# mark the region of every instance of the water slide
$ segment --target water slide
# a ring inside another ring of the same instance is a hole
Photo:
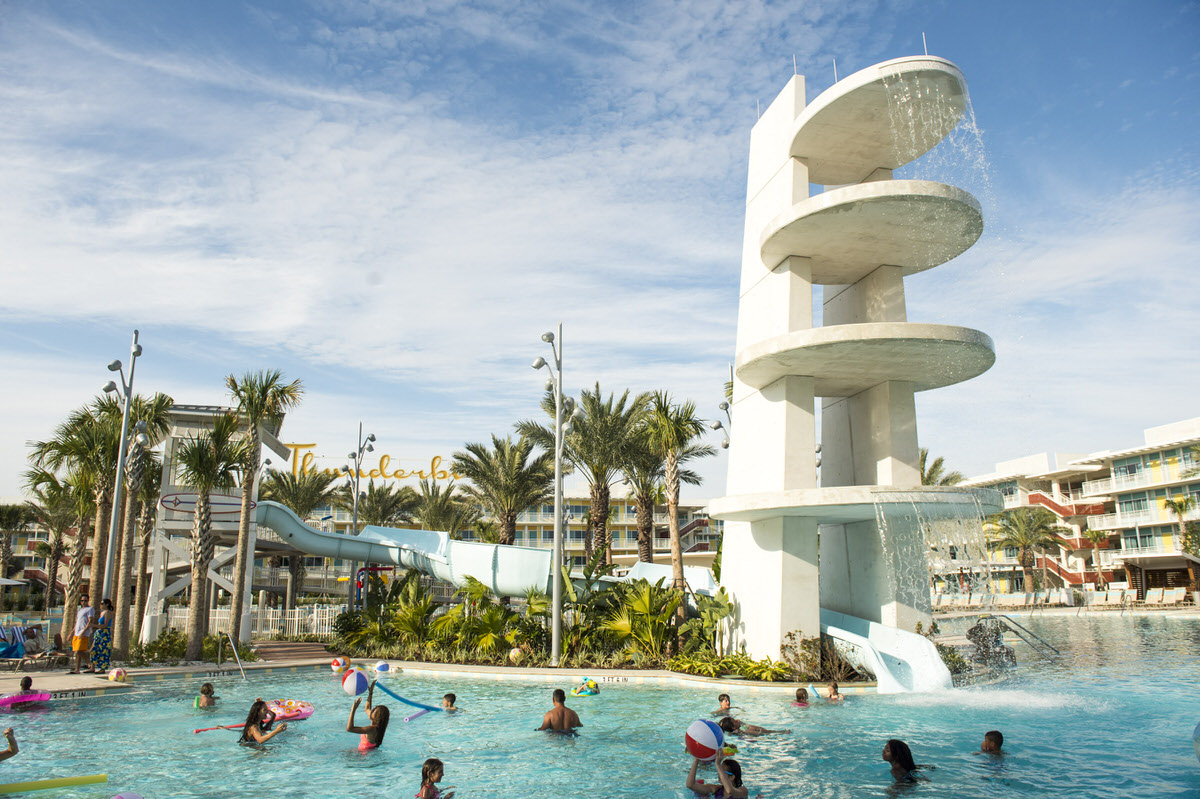
[[[821,631],[833,640],[838,651],[858,668],[872,672],[876,677],[879,693],[929,692],[952,688],[952,679],[933,642],[922,636],[896,628],[829,610],[821,609],[820,614]]]
[[[257,524],[270,528],[283,540],[305,553],[318,556],[415,569],[460,587],[468,576],[485,583],[498,596],[520,596],[531,586],[548,591],[552,552],[545,549],[452,540],[445,532],[365,526],[358,536],[327,533],[310,527],[288,508],[272,501],[259,501],[257,508]]]

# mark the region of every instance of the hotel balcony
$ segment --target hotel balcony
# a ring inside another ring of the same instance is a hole
[[[1089,529],[1098,530],[1115,530],[1153,524],[1177,524],[1178,520],[1174,515],[1156,505],[1156,507],[1133,511],[1119,511],[1115,513],[1092,516],[1087,516],[1087,524]],[[1186,521],[1200,520],[1200,508],[1194,508],[1182,518]]]
[[[1200,475],[1184,476],[1200,467],[1196,462],[1186,461],[1182,464],[1155,469],[1145,469],[1134,474],[1122,474],[1083,483],[1082,491],[1085,496],[1099,496],[1146,487],[1186,481],[1192,479],[1200,481]]]

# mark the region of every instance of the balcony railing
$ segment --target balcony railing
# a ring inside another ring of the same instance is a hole
[[[1186,462],[1181,465],[1172,465],[1165,468],[1152,469],[1148,468],[1132,474],[1115,474],[1109,477],[1083,483],[1083,495],[1088,496],[1095,496],[1188,479],[1185,475],[1198,467],[1198,463]]]
[[[1133,511],[1119,511],[1115,513],[1087,517],[1089,529],[1112,530],[1150,524],[1173,524],[1178,522],[1177,517],[1158,506],[1156,502],[1154,507]],[[1186,513],[1182,519],[1187,521],[1200,519],[1200,506]]]
[[[1113,552],[1115,559],[1120,559],[1150,555],[1182,555],[1182,549],[1176,545],[1160,545],[1155,545],[1140,547],[1132,547]]]

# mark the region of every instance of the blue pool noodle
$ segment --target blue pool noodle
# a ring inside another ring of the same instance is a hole
[[[392,691],[382,684],[376,683],[376,687],[383,691],[396,700],[411,706],[419,708],[428,711],[442,711],[444,708],[435,707],[408,700]]]

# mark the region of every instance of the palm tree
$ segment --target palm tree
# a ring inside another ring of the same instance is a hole
[[[666,504],[665,481],[665,459],[652,450],[646,435],[646,427],[639,429],[634,448],[624,469],[624,483],[629,486],[630,495],[635,501],[638,538],[639,561],[653,562],[654,517],[655,506]],[[679,482],[691,485],[700,485],[702,481],[698,474],[691,470],[679,468]],[[684,462],[701,456],[690,448],[679,457]]]
[[[464,501],[463,495],[455,493],[455,486],[452,482],[443,489],[437,481],[420,480],[419,503],[413,515],[425,530],[444,531],[456,540],[462,531],[472,528],[481,515],[478,509]]]
[[[120,417],[104,411],[106,400],[98,399],[91,404],[72,412],[66,421],[57,426],[53,439],[33,444],[31,457],[34,467],[52,472],[64,469],[75,473],[75,485],[88,485],[93,493],[94,504],[91,570],[89,581],[94,601],[99,601],[98,593],[104,582],[107,550],[107,533],[120,437]]]
[[[927,448],[921,447],[919,451],[919,469],[921,481],[921,485],[952,486],[962,482],[966,477],[958,471],[945,472],[944,458],[940,456],[935,459],[927,466],[929,452]]]
[[[125,506],[122,526],[118,532],[120,538],[115,549],[114,615],[112,651],[115,659],[125,659],[129,642],[129,618],[133,589],[131,573],[135,528],[137,524],[141,485],[146,471],[153,468],[155,461],[150,450],[164,438],[170,427],[169,415],[175,400],[165,394],[157,393],[148,399],[137,394],[132,398],[130,408],[130,421],[135,430],[140,423],[146,436],[145,445],[136,445],[130,448],[125,471]],[[113,400],[111,412],[120,414],[121,406]]]
[[[180,484],[192,488],[196,493],[192,531],[191,592],[188,614],[186,660],[199,660],[202,651],[207,609],[207,572],[216,545],[211,532],[210,492],[232,488],[236,483],[237,472],[246,461],[247,441],[238,439],[240,423],[236,415],[229,413],[216,417],[211,428],[188,439],[176,449],[175,457],[178,467]],[[234,585],[243,582],[235,570]]]
[[[282,372],[274,369],[245,373],[240,381],[233,375],[226,376],[226,384],[246,425],[247,444],[240,467],[243,476],[241,512],[231,602],[231,636],[234,641],[240,641],[242,610],[245,604],[245,589],[254,478],[258,471],[261,446],[259,425],[277,430],[285,413],[299,403],[304,391],[300,379],[285,384]]]
[[[581,391],[579,405],[584,415],[572,422],[573,431],[564,438],[564,458],[583,474],[590,487],[590,529],[585,538],[585,550],[589,561],[594,550],[602,552],[603,564],[612,561],[608,535],[608,522],[612,485],[629,459],[636,431],[644,419],[649,395],[642,392],[631,399],[628,389],[616,401],[611,393],[605,400],[598,382],[593,389]],[[554,451],[554,429],[532,421],[522,421],[516,425],[517,432],[550,453]],[[541,406],[551,418],[555,418],[555,405],[552,392],[547,392]]]
[[[27,506],[43,528],[47,530],[48,538],[46,542],[39,542],[35,550],[37,555],[45,560],[45,569],[47,577],[47,588],[42,609],[48,613],[54,605],[54,599],[58,586],[58,570],[62,559],[66,554],[66,541],[64,536],[77,520],[74,501],[69,489],[52,474],[44,473],[45,478],[30,487],[36,499]],[[27,486],[31,476],[27,475]]]
[[[135,608],[132,635],[133,640],[139,639],[148,596],[149,582],[148,564],[150,540],[153,533],[161,491],[161,465],[154,459],[152,468],[146,470],[143,478],[139,495],[139,551],[135,600]]]
[[[1103,546],[1107,546],[1110,535],[1109,531],[1093,529],[1085,529],[1081,534],[1093,545],[1093,558],[1097,576],[1097,587],[1100,588],[1104,586],[1104,582],[1102,569],[1100,561],[1100,550]]]
[[[1196,507],[1196,496],[1191,494],[1185,494],[1176,499],[1168,498],[1164,500],[1164,508],[1170,512],[1176,518],[1179,529],[1179,539],[1181,547],[1187,536],[1185,517]]]
[[[989,544],[993,549],[1012,547],[1018,549],[1018,557],[1025,585],[1029,586],[1028,570],[1033,561],[1032,551],[1039,548],[1045,553],[1048,548],[1058,545],[1058,536],[1071,533],[1068,529],[1057,524],[1054,514],[1043,508],[1015,508],[990,517],[988,521],[996,528]]]
[[[421,498],[411,486],[402,486],[382,482],[378,488],[371,479],[366,490],[360,494],[358,506],[358,518],[361,525],[386,527],[412,523]],[[333,501],[345,509],[353,508],[352,485],[348,484],[338,489]]]
[[[489,519],[478,519],[473,526],[473,532],[475,539],[483,543],[497,544],[500,543],[500,536],[499,529],[494,521]]]
[[[277,502],[289,508],[302,520],[312,515],[317,508],[333,505],[339,497],[340,487],[333,484],[340,475],[326,472],[301,472],[297,474],[272,470],[267,473],[260,489],[260,498]],[[292,579],[286,607],[295,607],[305,576],[303,553],[290,553],[289,558],[289,571]]]
[[[650,449],[664,459],[664,484],[667,503],[673,578],[673,588],[680,591],[685,590],[681,544],[679,532],[678,508],[681,479],[680,464],[688,460],[715,455],[715,449],[708,445],[700,445],[695,442],[704,432],[703,420],[697,417],[694,402],[673,403],[669,393],[658,391],[653,396],[650,412],[646,424],[645,435]],[[681,603],[676,614],[677,624],[681,626],[685,619],[686,607]]]
[[[497,522],[499,529],[498,543],[509,545],[514,544],[517,516],[530,507],[538,505],[553,496],[554,462],[552,449],[530,459],[534,443],[523,437],[514,444],[510,436],[503,439],[492,435],[493,450],[480,443],[468,443],[463,451],[454,453],[452,469],[470,480],[472,484],[463,489],[463,494],[481,506]]]
[[[13,535],[25,531],[34,519],[25,504],[5,504],[0,506],[0,577],[8,577],[13,565]]]
[[[64,611],[61,629],[61,635],[64,641],[69,640],[73,630],[74,620],[70,611],[76,607],[82,594],[82,576],[87,547],[87,527],[95,510],[94,498],[95,492],[89,472],[76,468],[70,468],[62,479],[48,470],[35,467],[25,473],[26,486],[37,496],[60,496],[63,502],[69,505],[75,517],[75,531],[69,554],[67,580],[65,584]]]

